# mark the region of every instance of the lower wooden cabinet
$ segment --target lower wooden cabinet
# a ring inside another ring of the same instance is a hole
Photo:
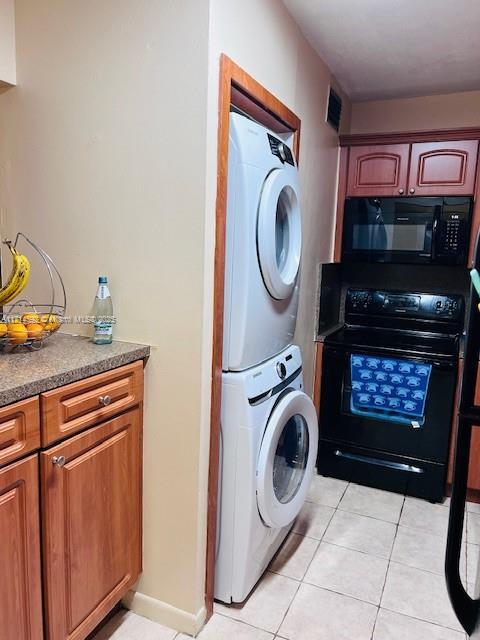
[[[0,409],[0,640],[84,640],[136,582],[141,572],[142,550],[142,456],[143,362],[134,363],[50,392],[47,399],[36,396]],[[81,433],[61,432],[61,418],[75,410],[82,419]],[[56,441],[63,435],[62,441],[38,452],[42,442],[49,443],[47,426]],[[104,408],[98,409],[98,394],[103,398],[110,397]],[[50,408],[40,419],[39,406]]]
[[[83,640],[136,581],[141,571],[141,470],[141,409],[137,407],[96,427],[83,432],[41,453],[41,474],[45,614],[46,633],[48,640]]]
[[[0,469],[0,640],[41,640],[43,636],[41,590],[41,582],[38,483],[38,456],[34,455]]]

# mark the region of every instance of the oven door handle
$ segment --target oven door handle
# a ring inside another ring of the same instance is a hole
[[[412,465],[385,460],[379,458],[344,452],[338,449],[336,449],[334,453],[335,456],[356,461],[383,467],[404,472],[419,474],[424,474],[424,469]]]

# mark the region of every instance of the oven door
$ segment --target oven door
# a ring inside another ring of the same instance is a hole
[[[434,233],[441,211],[443,200],[438,198],[347,198],[345,204],[342,260],[347,261],[381,262],[392,263],[432,263],[434,251]]]
[[[449,360],[432,360],[405,356],[401,358],[394,356],[390,358],[372,348],[363,350],[337,347],[325,345],[323,359],[322,392],[321,415],[321,438],[364,448],[443,464],[447,460],[456,376],[456,364]],[[377,363],[378,369],[371,369],[371,377],[365,380],[361,395],[354,389],[358,385],[356,373],[352,368],[352,357],[362,359],[367,373],[369,368],[367,364]],[[419,371],[429,375],[428,384],[419,382],[417,387],[408,387]],[[396,363],[401,372],[395,380],[392,372],[382,366],[390,360]],[[418,402],[415,409],[412,399],[422,396],[422,389],[424,398]],[[413,407],[418,413],[409,417],[408,412]],[[367,405],[362,408],[361,403],[367,397]],[[386,379],[375,379],[386,373]],[[385,410],[392,402],[392,410]]]

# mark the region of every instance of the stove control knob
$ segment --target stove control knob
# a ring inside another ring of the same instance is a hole
[[[287,371],[286,368],[285,364],[282,362],[278,362],[276,365],[276,370],[279,377],[283,380],[286,376]]]

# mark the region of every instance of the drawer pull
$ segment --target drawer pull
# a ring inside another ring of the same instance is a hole
[[[65,464],[66,460],[65,456],[54,456],[52,459],[52,464],[53,464],[59,467],[63,467]]]
[[[99,399],[99,404],[101,404],[103,406],[108,406],[111,402],[111,397],[108,395],[104,395],[106,396],[100,396]]]
[[[338,449],[333,452],[335,456],[369,464],[375,465],[405,472],[420,474],[424,473],[424,469],[410,465],[372,457],[351,453],[343,452]]]

